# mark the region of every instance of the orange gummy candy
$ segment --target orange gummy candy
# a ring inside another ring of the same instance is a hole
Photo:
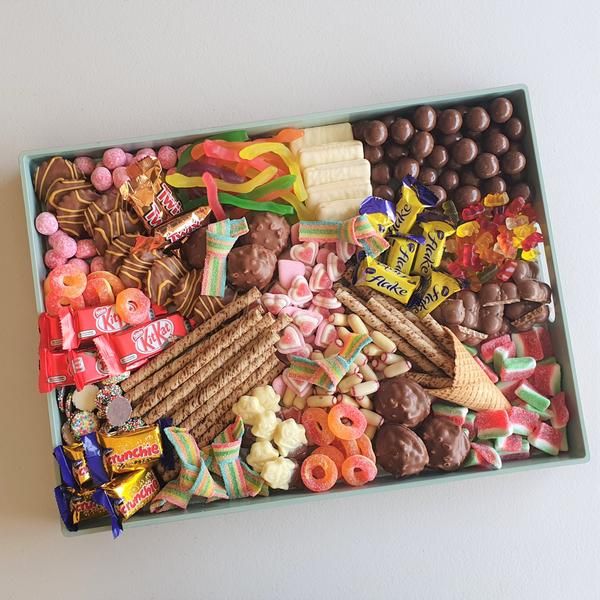
[[[143,323],[148,320],[151,303],[149,299],[140,289],[134,288],[128,288],[117,294],[115,309],[117,313],[125,323],[132,325],[138,325]]]
[[[334,435],[342,440],[356,440],[365,432],[367,425],[366,418],[358,408],[349,404],[340,403],[333,406],[330,410],[328,416],[328,422],[329,428]]]
[[[344,479],[349,485],[356,486],[361,486],[375,479],[377,472],[376,464],[370,459],[361,455],[354,455],[347,458],[342,465],[342,475]]]
[[[335,484],[338,478],[338,470],[334,461],[324,454],[312,454],[304,460],[301,467],[301,477],[304,484],[310,491],[317,492],[323,492],[332,488]]]
[[[311,407],[305,410],[302,415],[302,425],[304,426],[309,443],[318,446],[326,446],[331,444],[334,440],[335,436],[331,431],[328,425],[328,417],[327,413],[323,408]]]

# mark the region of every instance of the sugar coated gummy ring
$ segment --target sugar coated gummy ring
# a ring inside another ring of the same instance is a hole
[[[51,316],[56,316],[61,308],[69,306],[76,310],[84,308],[85,304],[84,299],[82,295],[71,298],[60,296],[51,292],[45,298],[45,302],[46,312]]]
[[[358,408],[348,404],[339,403],[333,406],[328,415],[328,422],[329,428],[334,435],[340,439],[345,440],[354,440],[359,438],[365,431],[367,426],[367,422],[365,417]]]
[[[83,298],[86,306],[94,307],[110,305],[115,302],[115,297],[112,289],[109,283],[104,279],[88,279],[88,282],[83,294]]]
[[[332,488],[335,484],[338,478],[338,470],[334,461],[326,455],[320,454],[312,454],[302,462],[301,473],[301,477],[304,484],[310,491],[317,492],[323,492]]]
[[[310,407],[303,412],[302,419],[302,424],[305,428],[307,437],[310,443],[319,446],[326,446],[331,444],[334,440],[335,436],[328,427],[328,419],[326,411],[322,408]]]
[[[119,293],[125,289],[125,286],[119,278],[119,277],[108,271],[95,271],[89,275],[88,280],[103,279],[109,284],[112,289],[112,291],[115,296]]]
[[[81,295],[85,289],[87,281],[86,275],[79,270],[76,266],[70,265],[62,265],[52,270],[48,277],[48,293],[67,298],[73,298]]]
[[[312,454],[319,454],[324,455],[332,459],[335,464],[338,471],[338,479],[341,478],[341,471],[342,465],[346,457],[344,455],[341,450],[331,445],[329,446],[320,446],[313,451]]]
[[[140,290],[136,288],[127,288],[118,294],[116,300],[116,312],[123,321],[131,325],[137,325],[142,323],[148,319],[148,315],[151,303],[148,297]]]
[[[377,472],[377,468],[374,462],[365,456],[359,455],[354,455],[345,459],[345,460],[342,466],[342,475],[344,479],[349,485],[356,486],[361,486],[376,478]]]

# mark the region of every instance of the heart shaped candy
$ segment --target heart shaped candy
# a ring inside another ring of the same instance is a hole
[[[284,294],[268,293],[264,293],[262,297],[262,302],[265,307],[268,311],[274,315],[278,315],[281,311],[283,309],[291,304],[291,301],[288,296]]]
[[[308,381],[300,380],[289,375],[289,368],[287,368],[283,371],[282,376],[287,385],[295,391],[297,395],[304,397],[309,394],[312,389],[312,384]]]
[[[301,350],[304,346],[304,340],[299,330],[293,325],[288,325],[283,331],[277,344],[277,349],[283,354],[292,354]]]
[[[336,250],[335,252],[340,259],[346,262],[353,256],[356,249],[356,245],[340,240],[336,241]]]
[[[315,337],[315,345],[321,348],[325,348],[334,342],[337,337],[337,332],[335,326],[327,321],[323,321],[317,329]]]
[[[333,283],[331,279],[327,273],[326,267],[321,263],[317,263],[313,268],[309,281],[309,285],[310,289],[314,292],[318,292],[323,290],[332,289]]]
[[[308,309],[310,311],[319,313],[326,321],[329,317],[331,311],[323,307],[318,306],[313,303],[312,302]]]
[[[310,289],[307,281],[304,275],[297,275],[292,281],[288,293],[288,295],[294,305],[301,306],[305,305],[312,300],[313,294]]]
[[[319,313],[313,312],[307,310],[299,309],[293,317],[293,322],[305,338],[306,338],[313,334],[316,329],[320,324],[324,318]]]
[[[284,394],[286,389],[286,385],[281,375],[280,375],[275,378],[271,384],[276,394],[278,394],[282,398]]]
[[[299,233],[300,223],[294,223],[290,228],[290,235],[291,243],[294,244],[298,244],[300,240],[299,239]]]
[[[315,263],[319,249],[318,243],[313,241],[309,241],[294,245],[290,249],[290,257],[295,260],[301,261],[306,265],[312,265]]]
[[[295,351],[295,356],[299,356],[305,358],[309,358],[312,351],[312,347],[309,345],[305,345],[302,349],[296,352]]]
[[[313,299],[313,305],[331,310],[341,307],[341,303],[336,297],[334,292],[330,290],[325,290],[318,293]]]
[[[327,258],[326,269],[327,269],[327,273],[332,281],[338,281],[343,275],[345,271],[345,262],[341,259],[334,253],[330,253]]]
[[[301,261],[281,259],[278,262],[278,272],[280,285],[289,290],[295,277],[299,275],[304,275],[305,271],[305,266]]]

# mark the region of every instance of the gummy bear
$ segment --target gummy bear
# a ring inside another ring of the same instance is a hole
[[[522,242],[521,246],[524,251],[528,251],[533,249],[537,244],[543,242],[543,235],[537,231],[526,237]]]
[[[516,216],[520,214],[523,210],[526,204],[525,198],[521,197],[515,197],[506,208],[505,214],[508,216]]]
[[[489,194],[484,197],[483,202],[484,206],[489,207],[494,207],[503,206],[509,203],[509,197],[507,193],[503,192],[504,193],[493,194]]]
[[[506,218],[505,224],[508,230],[513,230],[520,226],[525,225],[529,223],[529,218],[525,215],[520,215],[516,217],[510,217]]]
[[[496,280],[504,282],[508,281],[516,269],[517,263],[515,260],[506,260],[502,265],[499,271],[497,272],[496,276]]]
[[[539,255],[538,251],[534,249],[529,250],[521,252],[521,257],[523,260],[530,261],[535,261]]]
[[[462,238],[466,237],[470,237],[479,233],[480,227],[479,223],[476,221],[469,221],[458,226],[456,230],[456,236]]]
[[[463,220],[468,221],[475,220],[478,216],[484,214],[485,210],[484,206],[480,203],[476,203],[463,209],[461,215]]]
[[[527,224],[521,225],[513,229],[513,233],[519,240],[523,240],[531,235],[537,231],[534,225],[530,223]]]

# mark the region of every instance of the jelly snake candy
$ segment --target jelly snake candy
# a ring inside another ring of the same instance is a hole
[[[353,440],[357,439],[364,434],[367,424],[366,418],[358,408],[349,404],[340,403],[333,406],[328,414],[328,425],[331,432],[337,437],[343,440]]]
[[[312,454],[303,461],[301,468],[301,477],[304,484],[310,491],[317,492],[323,492],[332,488],[335,484],[338,478],[338,470],[334,461],[324,454]]]

